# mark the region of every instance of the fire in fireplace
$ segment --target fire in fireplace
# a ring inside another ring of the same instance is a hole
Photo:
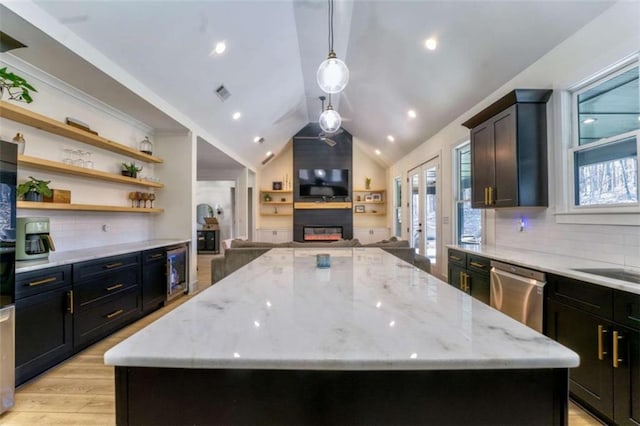
[[[303,241],[335,241],[343,239],[343,226],[303,226]]]

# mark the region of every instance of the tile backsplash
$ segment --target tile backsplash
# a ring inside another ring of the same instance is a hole
[[[547,209],[520,209],[516,210],[496,210],[495,217],[495,245],[525,249],[548,253],[565,255],[606,262],[633,267],[640,267],[640,227],[634,226],[565,224],[556,224],[554,214]],[[524,230],[520,232],[520,224],[522,218],[525,223]]]
[[[79,212],[72,214],[65,212],[31,210],[21,209],[18,216],[39,217],[50,217],[51,235],[58,251],[66,251],[153,239],[153,220],[146,214]],[[102,228],[106,224],[106,231]]]

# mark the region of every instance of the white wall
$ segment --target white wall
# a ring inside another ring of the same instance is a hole
[[[152,129],[130,117],[75,89],[9,54],[3,54],[1,65],[27,79],[39,91],[33,94],[34,102],[30,104],[20,103],[16,105],[61,121],[69,117],[74,117],[88,124],[102,136],[137,149],[139,141],[147,134],[153,139]],[[146,240],[153,237],[154,215],[122,213],[71,212],[20,209],[17,216],[30,216],[49,217],[51,221],[51,231],[58,250],[63,251],[113,244]],[[95,169],[120,174],[120,162],[131,162],[130,158],[84,144],[9,120],[0,118],[0,139],[11,140],[17,131],[23,133],[26,141],[25,155],[61,162],[64,156],[63,148],[68,147],[92,152]],[[18,183],[26,181],[29,176],[51,181],[50,187],[71,190],[71,203],[128,206],[130,202],[127,197],[130,191],[145,191],[142,186],[124,185],[55,173],[19,166]],[[142,175],[155,176],[154,165],[141,163],[144,168]],[[102,230],[102,225],[108,225],[106,232]]]
[[[353,137],[353,160],[352,183],[353,190],[365,188],[365,177],[371,178],[371,189],[376,190],[387,189],[385,194],[387,217],[383,216],[369,216],[354,214],[354,227],[370,228],[389,227],[388,215],[391,215],[392,187],[388,181],[387,170],[376,161],[370,154],[370,149],[363,148],[363,144],[358,138]],[[353,203],[354,205],[358,204],[354,196]]]
[[[551,88],[555,92],[548,104],[549,169],[550,205],[548,209],[518,209],[486,211],[487,243],[554,253],[560,253],[593,259],[600,259],[622,264],[640,266],[640,226],[569,225],[556,223],[554,212],[564,210],[563,204],[555,200],[556,188],[563,186],[562,175],[559,171],[563,161],[561,155],[570,142],[562,126],[559,93],[628,56],[637,52],[640,47],[640,2],[619,2],[614,5],[506,84],[459,117],[390,168],[390,183],[393,176],[402,175],[404,183],[407,170],[441,152],[443,192],[442,203],[443,236],[445,245],[453,240],[453,169],[452,148],[469,138],[467,129],[460,124],[515,88]],[[522,216],[527,217],[529,226],[525,232],[520,233],[515,222]],[[403,194],[408,194],[405,187]]]
[[[220,228],[220,240],[231,238],[232,223],[231,202],[231,188],[235,187],[236,181],[198,181],[196,184],[196,205],[201,204],[208,204],[215,209],[216,205],[220,205],[223,211],[223,215],[215,215],[219,222]]]

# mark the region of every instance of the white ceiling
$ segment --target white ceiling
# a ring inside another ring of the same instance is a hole
[[[297,131],[319,116],[321,92],[314,79],[317,67],[327,54],[327,4],[326,0],[231,1],[69,1],[39,0],[34,2],[208,132],[215,140],[207,141],[240,153],[258,168],[267,151],[278,152]],[[348,119],[342,126],[370,148],[382,150],[381,161],[388,164],[398,160],[609,7],[613,1],[350,1],[336,0],[334,23],[336,53],[350,67],[351,75],[347,89],[332,103]],[[226,40],[228,50],[218,58],[208,55],[218,40]],[[39,47],[17,37],[31,47],[14,51],[17,57],[34,56]],[[233,95],[223,104],[213,92],[222,83]],[[422,41],[434,35],[439,43],[437,51],[426,51]],[[75,85],[84,78],[66,69],[64,79]],[[80,88],[114,105],[95,88]],[[406,111],[411,108],[417,110],[417,119],[407,119]],[[258,146],[252,142],[255,136],[263,136],[266,142]],[[238,122],[230,118],[235,110],[243,113]],[[386,141],[387,134],[395,135],[395,145]],[[42,59],[35,64],[47,71]]]

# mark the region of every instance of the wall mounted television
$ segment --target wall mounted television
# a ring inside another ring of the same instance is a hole
[[[349,196],[349,169],[330,169],[317,168],[313,169],[298,169],[299,191],[300,198],[320,198],[345,197]]]

